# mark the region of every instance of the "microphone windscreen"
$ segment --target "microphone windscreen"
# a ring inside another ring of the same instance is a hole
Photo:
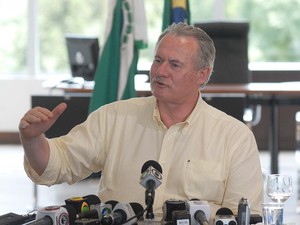
[[[138,219],[139,219],[143,216],[144,210],[143,206],[140,204],[136,202],[131,202],[133,203],[129,203]]]
[[[77,211],[73,206],[69,205],[64,205],[61,207],[63,207],[67,210],[69,217],[70,224],[73,224],[75,222],[76,218]]]
[[[83,196],[83,200],[84,198],[90,206],[91,205],[102,203],[101,202],[100,198],[96,195],[90,194],[92,195],[89,195]]]
[[[154,160],[147,160],[149,161],[145,162],[143,166],[142,165],[141,173],[143,173],[151,166],[161,173],[162,175],[162,168],[160,164]]]
[[[218,209],[216,213],[216,215],[233,215],[233,213],[229,208],[223,207],[219,209]]]

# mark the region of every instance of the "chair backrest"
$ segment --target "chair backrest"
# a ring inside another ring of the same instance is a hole
[[[216,48],[216,57],[213,72],[211,77],[209,83],[248,83],[250,80],[250,72],[248,68],[248,42],[249,22],[204,22],[193,24],[196,26],[204,30],[213,40]],[[241,98],[214,98],[211,100],[207,100],[208,103],[242,121],[243,121],[243,117],[245,105],[245,99]]]
[[[205,31],[213,40],[216,48],[216,57],[214,66],[214,70],[211,78],[210,83],[248,83],[250,79],[250,72],[248,68],[248,42],[249,22],[204,22],[202,23],[196,23],[195,26],[199,27]]]

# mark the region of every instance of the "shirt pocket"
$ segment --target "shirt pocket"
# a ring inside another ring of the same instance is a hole
[[[220,163],[210,161],[198,160],[187,160],[184,169],[184,173],[182,177],[183,181],[182,183],[185,194],[191,199],[194,198],[202,200],[206,200],[216,202],[220,202],[222,201],[225,189],[226,174],[224,168],[222,168],[222,164]]]

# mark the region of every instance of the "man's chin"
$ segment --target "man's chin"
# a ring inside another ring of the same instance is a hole
[[[170,92],[165,91],[161,90],[153,90],[151,91],[154,97],[156,97],[157,100],[162,101],[168,101],[166,100],[170,99],[171,95],[170,97]]]

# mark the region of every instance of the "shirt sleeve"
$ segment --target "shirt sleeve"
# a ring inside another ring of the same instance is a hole
[[[35,183],[50,186],[54,184],[59,184],[65,182],[69,184],[73,184],[89,176],[91,173],[100,171],[103,164],[101,160],[104,156],[101,145],[100,129],[100,125],[98,122],[98,113],[92,113],[85,122],[76,126],[66,135],[56,138],[48,139],[50,150],[50,158],[44,173],[40,176],[33,170],[25,156],[24,163],[24,167],[27,174]]]

